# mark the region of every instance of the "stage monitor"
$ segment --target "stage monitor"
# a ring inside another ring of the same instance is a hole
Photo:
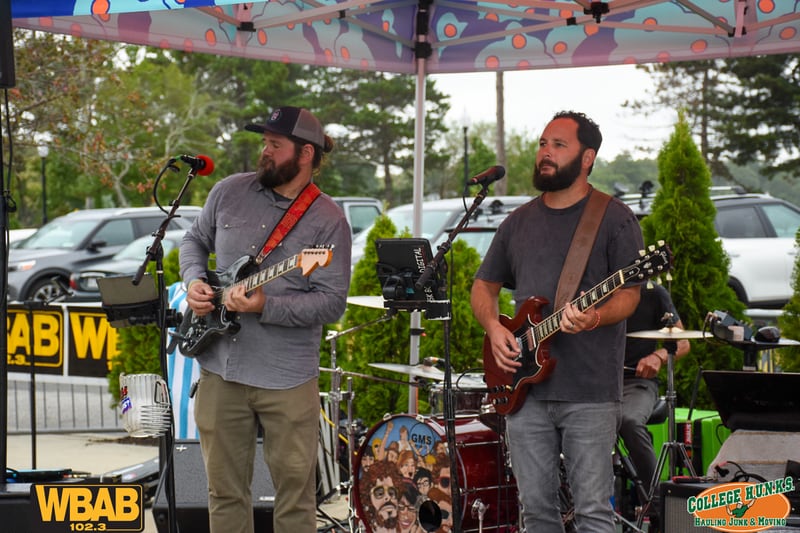
[[[800,373],[768,373],[748,371],[708,371],[703,371],[703,377],[724,425],[732,431],[740,429],[749,430],[784,431],[792,432],[800,431],[800,396],[797,391],[800,390]]]

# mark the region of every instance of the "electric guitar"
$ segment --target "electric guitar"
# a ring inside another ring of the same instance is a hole
[[[306,249],[301,252],[267,268],[248,275],[259,267],[250,255],[241,257],[222,273],[207,271],[208,283],[214,288],[215,294],[214,301],[215,307],[213,311],[203,316],[196,316],[190,308],[185,311],[181,323],[176,332],[172,333],[183,355],[191,356],[203,351],[218,336],[226,333],[235,334],[242,326],[232,318],[235,313],[229,313],[222,303],[226,292],[235,286],[244,286],[247,293],[279,277],[299,268],[304,276],[310,275],[316,268],[329,266],[332,256],[332,246],[323,246],[316,248]]]
[[[543,381],[548,378],[554,369],[557,361],[549,355],[548,338],[560,330],[563,307],[546,318],[541,319],[541,309],[550,302],[546,298],[535,296],[525,301],[513,319],[505,315],[499,317],[501,324],[514,334],[520,355],[515,359],[523,364],[512,374],[497,367],[488,336],[484,336],[483,355],[485,378],[488,389],[488,398],[498,414],[503,415],[514,413],[523,405],[529,386]],[[668,271],[671,267],[671,253],[667,245],[660,241],[659,248],[650,247],[650,252],[639,258],[630,265],[616,272],[594,287],[571,302],[575,306],[583,312],[608,297],[627,282],[645,280]]]

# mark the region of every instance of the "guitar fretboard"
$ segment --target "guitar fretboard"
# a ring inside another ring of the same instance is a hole
[[[239,281],[234,283],[233,286],[241,285],[248,292],[275,279],[300,266],[300,254],[297,254],[284,260]]]
[[[625,283],[622,270],[615,273],[582,295],[571,302],[575,306],[580,310],[584,311],[590,307],[604,300]],[[531,328],[533,337],[537,345],[560,330],[560,324],[564,309],[563,307]]]

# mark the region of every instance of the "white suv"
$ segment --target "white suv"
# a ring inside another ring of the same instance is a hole
[[[717,210],[714,224],[724,249],[730,259],[729,283],[741,301],[751,308],[782,308],[792,295],[791,280],[798,251],[795,245],[795,238],[800,222],[800,208],[786,201],[764,194],[747,193],[721,194],[722,190],[730,192],[730,188],[716,188],[711,189],[711,199]],[[648,215],[653,196],[648,188],[645,197],[635,194],[628,194],[620,197],[632,208],[639,218]]]
[[[792,295],[791,279],[798,251],[795,245],[795,238],[800,222],[800,208],[788,202],[763,194],[748,194],[732,196],[711,197],[717,210],[715,227],[722,241],[723,247],[730,258],[730,285],[742,301],[750,307],[782,307]]]

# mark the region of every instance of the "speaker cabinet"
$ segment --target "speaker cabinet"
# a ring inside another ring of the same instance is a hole
[[[0,0],[0,88],[11,88],[15,86],[15,69],[14,60],[13,37],[11,18],[11,0]]]
[[[195,533],[205,533],[209,532],[208,517],[208,504],[207,479],[199,443],[197,440],[177,440],[173,447],[173,457],[175,488],[175,507],[177,523],[180,530]],[[262,446],[259,441],[254,463],[254,476],[252,488],[254,518],[256,531],[268,533],[273,533],[272,520],[275,490],[268,470],[263,460]],[[153,515],[159,533],[167,533],[169,529],[169,506],[163,484],[158,486],[153,507]]]

